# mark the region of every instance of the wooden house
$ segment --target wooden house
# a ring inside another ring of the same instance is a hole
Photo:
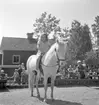
[[[23,38],[7,37],[3,37],[2,40],[0,50],[1,54],[0,52],[0,64],[2,68],[3,70],[4,68],[5,73],[6,73],[10,76],[12,76],[15,69],[16,68],[18,68],[18,65],[22,63],[24,63],[26,65],[27,60],[29,57],[30,56],[37,53],[37,46],[36,48],[37,40],[33,38],[32,38],[30,34],[32,33],[27,33],[29,34],[28,38]]]

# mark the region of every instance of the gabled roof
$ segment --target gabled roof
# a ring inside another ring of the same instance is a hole
[[[24,51],[36,51],[37,47],[36,46],[37,40],[35,39],[22,38],[8,37],[3,37],[2,40],[0,50],[11,50]]]

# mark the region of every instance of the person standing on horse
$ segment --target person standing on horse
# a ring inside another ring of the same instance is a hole
[[[37,52],[38,57],[36,67],[37,70],[40,69],[40,63],[42,62],[40,62],[43,55],[48,51],[51,46],[51,43],[49,43],[48,35],[44,33],[45,34],[43,34],[40,36],[39,36],[37,45],[38,53]]]

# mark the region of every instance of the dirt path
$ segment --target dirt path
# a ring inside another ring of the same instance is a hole
[[[27,88],[25,89],[17,89],[7,90],[2,92],[1,90],[0,93],[0,105],[99,105],[99,88],[97,87],[90,87],[92,88],[86,87],[66,87],[68,88],[63,87],[59,88],[55,87],[54,91],[54,95],[55,101],[53,102],[51,102],[50,97],[50,88],[48,88],[48,102],[46,103],[42,102],[44,95],[44,90],[43,88],[39,88],[41,97],[40,101],[36,96],[36,89],[34,92],[35,97],[30,97],[30,92]]]

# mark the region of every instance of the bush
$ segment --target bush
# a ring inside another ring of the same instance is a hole
[[[95,80],[94,78],[94,80],[90,79],[56,79],[55,84],[57,86],[72,86],[70,85],[75,86],[99,86],[99,80]]]
[[[88,64],[90,66],[94,65],[92,66],[98,66],[99,62],[98,54],[99,56],[98,52],[99,53],[99,51],[97,52],[98,51],[92,51],[94,50],[91,51],[86,53],[86,59],[85,57],[86,64]]]

